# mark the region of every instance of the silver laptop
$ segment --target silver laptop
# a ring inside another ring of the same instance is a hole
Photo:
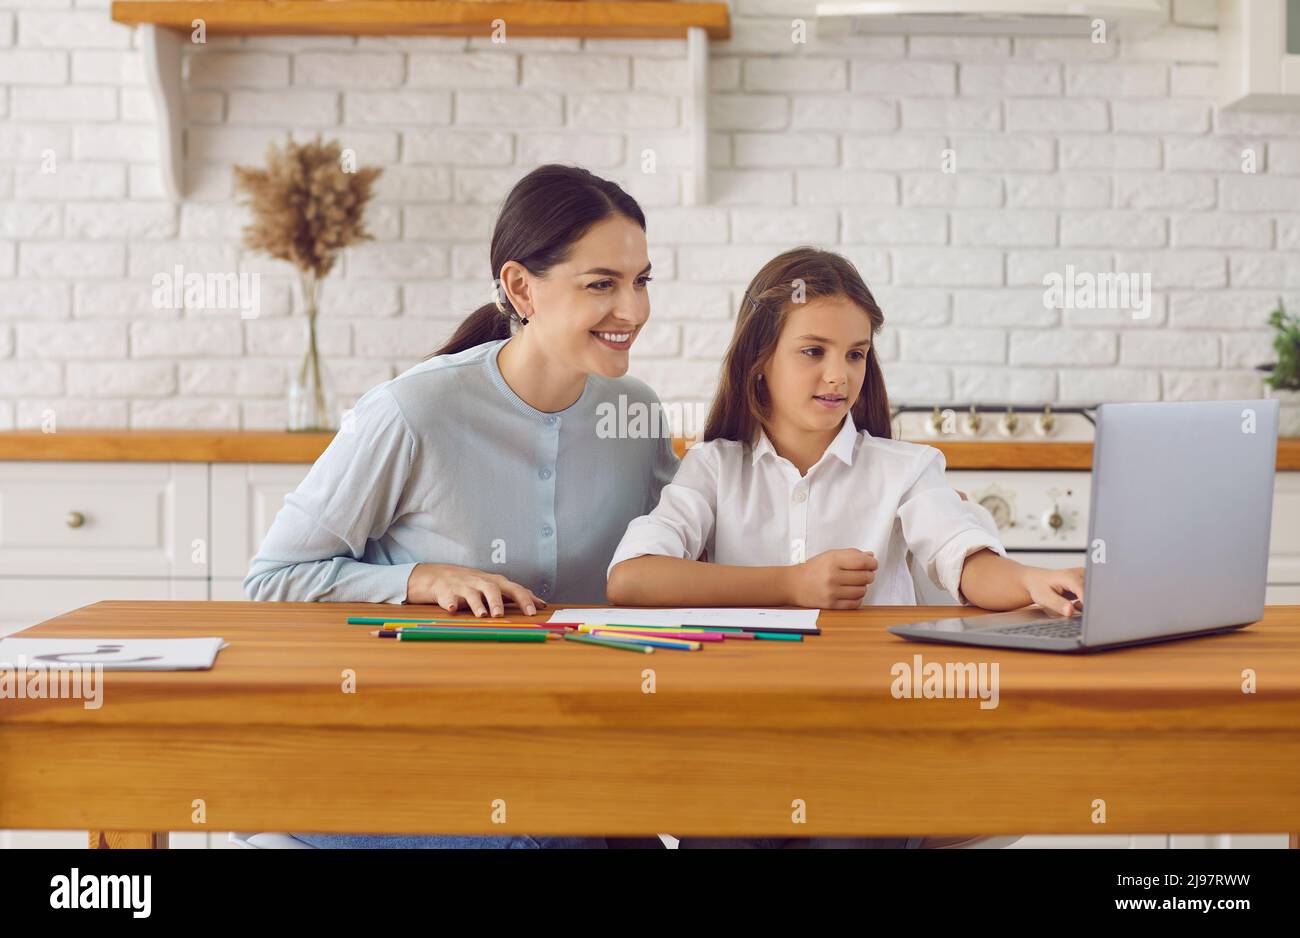
[[[1279,404],[1277,400],[1101,404],[1098,408],[1091,478],[1091,504],[1082,611],[1068,617],[1034,607],[1012,612],[940,619],[889,627],[889,631],[911,640],[1065,652],[1091,651],[1235,630],[1257,621],[1263,616],[1274,485]]]

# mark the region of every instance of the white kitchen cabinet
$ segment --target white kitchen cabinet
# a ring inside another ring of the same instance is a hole
[[[212,534],[214,547],[212,572],[213,578],[244,578],[250,562],[283,504],[285,496],[295,490],[310,470],[310,465],[288,464],[225,463],[212,465],[210,485]]]
[[[46,462],[0,462],[0,576],[95,576],[156,577],[206,580],[209,575],[207,508],[208,467],[203,464],[168,463]]]
[[[1271,526],[1266,603],[1279,604],[1300,603],[1300,472],[1286,472],[1275,474],[1275,488]]]

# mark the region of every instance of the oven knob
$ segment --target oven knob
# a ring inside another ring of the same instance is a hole
[[[1054,505],[1053,509],[1043,516],[1043,524],[1053,533],[1057,533],[1063,527],[1065,522],[1063,517],[1060,512],[1059,505]]]
[[[994,520],[999,530],[1013,525],[1011,507],[1005,498],[997,495],[987,495],[979,498],[979,504],[987,510]]]
[[[999,430],[1005,436],[1013,436],[1018,428],[1019,422],[1018,418],[1013,408],[1008,407],[1007,412],[999,419]]]
[[[1035,429],[1038,434],[1042,436],[1047,436],[1053,434],[1055,427],[1055,418],[1052,413],[1050,405],[1045,405],[1043,413],[1036,418],[1035,425]]]
[[[982,419],[976,409],[975,405],[971,405],[968,415],[963,423],[963,432],[969,436],[974,436],[978,435],[982,424]]]
[[[926,427],[931,435],[942,435],[944,432],[943,427],[945,420],[945,414],[941,412],[940,408],[936,405],[931,415],[926,422]]]

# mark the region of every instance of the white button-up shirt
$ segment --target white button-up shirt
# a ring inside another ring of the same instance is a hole
[[[653,512],[632,520],[608,568],[641,554],[697,559],[706,548],[710,562],[742,566],[772,566],[799,563],[827,550],[849,548],[873,551],[879,564],[874,581],[868,588],[862,604],[916,604],[917,598],[908,564],[908,552],[933,582],[963,604],[968,602],[959,589],[965,557],[986,547],[1006,557],[991,515],[981,506],[961,499],[944,479],[944,454],[934,447],[876,437],[857,429],[850,414],[822,456],[803,477],[792,463],[779,455],[764,432],[753,448],[732,440],[713,440],[691,446],[671,483],[665,486]]]

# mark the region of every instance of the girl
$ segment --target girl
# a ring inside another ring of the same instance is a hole
[[[1083,568],[1056,570],[1025,566],[1007,558],[989,514],[981,507],[965,501],[943,481],[944,457],[936,448],[891,439],[890,410],[872,339],[883,325],[883,314],[852,264],[837,254],[802,246],[776,257],[760,270],[748,287],[724,364],[722,379],[701,442],[691,448],[652,512],[631,522],[609,565],[607,594],[612,602],[625,604],[797,606],[841,609],[867,604],[916,604],[916,595],[906,560],[909,551],[930,578],[960,602],[1002,611],[1034,603],[1066,615],[1082,607]]]
[[[961,602],[1005,610],[1035,602],[1066,615],[1082,605],[1083,569],[1051,570],[1028,567],[1007,559],[990,515],[945,485],[943,455],[935,448],[891,439],[890,409],[872,340],[883,325],[883,314],[852,264],[835,254],[803,246],[776,257],[760,270],[748,287],[724,364],[722,378],[701,442],[690,449],[652,512],[631,522],[610,563],[607,594],[614,603],[666,605],[798,606],[853,609],[863,604],[915,604],[916,596],[906,557],[909,551],[929,576]],[[683,838],[681,848],[752,846],[815,847],[867,846],[956,847],[982,838],[853,838],[749,840]]]

